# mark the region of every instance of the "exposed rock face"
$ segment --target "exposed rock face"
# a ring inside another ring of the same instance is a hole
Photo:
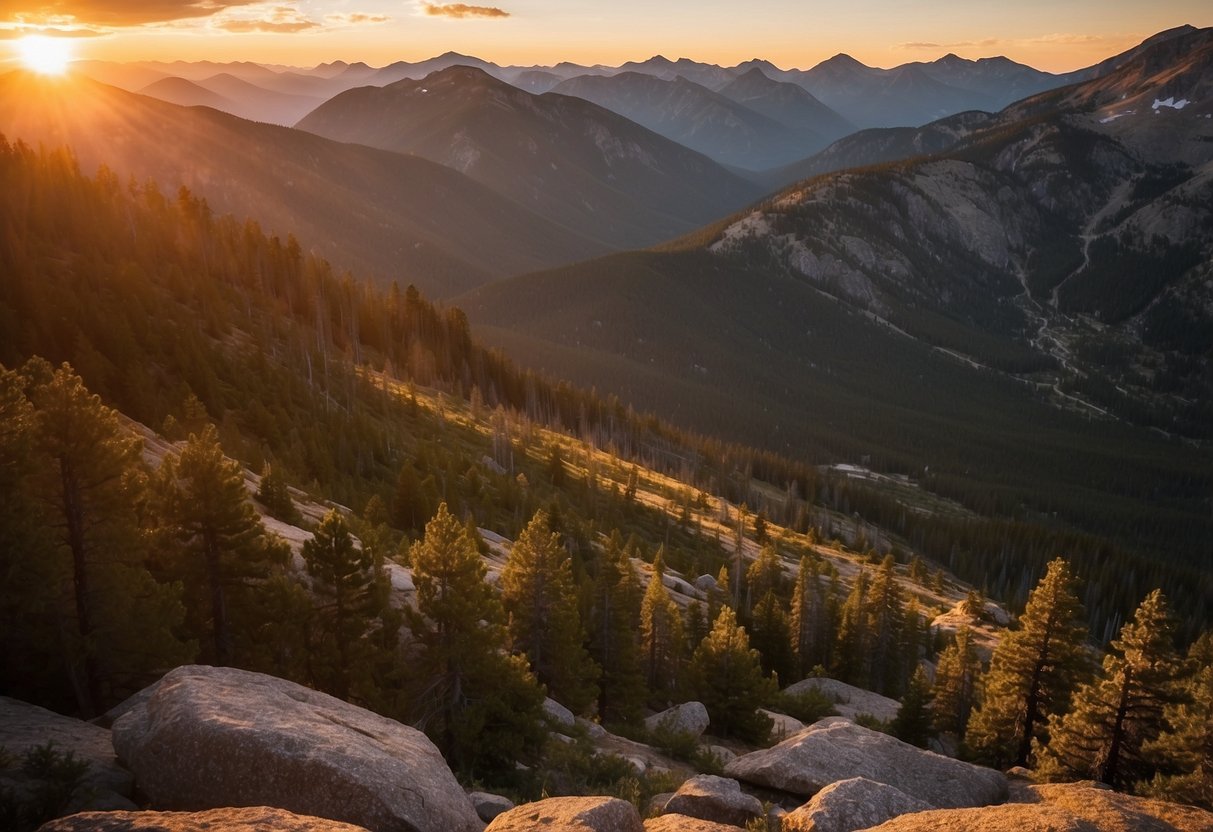
[[[880,832],[1000,832],[1007,830],[1014,832],[1207,832],[1213,828],[1213,813],[1187,806],[1117,793],[1085,783],[1074,783],[1027,787],[1025,799],[1032,801],[980,808],[931,811],[901,816],[874,828]]]
[[[739,827],[727,824],[718,823],[698,818],[675,814],[668,814],[649,819],[644,822],[644,832],[738,832]]]
[[[485,832],[532,832],[539,829],[549,832],[643,832],[644,828],[638,813],[631,803],[615,798],[603,797],[557,797],[521,805],[500,815],[486,828]]]
[[[853,721],[860,714],[868,714],[884,722],[892,721],[901,705],[898,701],[836,680],[823,677],[815,677],[803,680],[789,686],[784,690],[785,694],[795,695],[815,689],[837,701],[835,708],[839,715]]]
[[[52,821],[42,826],[38,832],[366,832],[364,827],[321,818],[299,815],[280,809],[264,807],[223,808],[194,813],[145,811],[93,812],[78,814]]]
[[[725,774],[740,780],[800,795],[811,796],[832,783],[855,777],[862,777],[893,786],[938,808],[952,808],[982,806],[1001,801],[1007,796],[1007,780],[1000,772],[972,765],[916,748],[890,736],[861,727],[841,717],[833,717],[821,721],[775,746],[740,757],[726,765]]]
[[[830,785],[820,791],[807,803],[785,816],[782,823],[782,832],[851,832],[871,827],[904,814],[929,810],[934,807],[891,786],[863,778],[851,778]]]
[[[804,723],[788,715],[760,708],[757,710],[772,720],[772,726],[770,736],[772,740],[785,738],[797,733],[806,727]]]
[[[735,780],[711,775],[699,775],[686,780],[666,804],[663,813],[684,815],[710,821],[737,826],[743,826],[752,819],[761,816],[763,810],[762,803],[756,797],[741,792],[739,783]]]
[[[483,821],[488,822],[504,812],[514,808],[515,804],[509,799],[503,796],[484,792],[472,792],[468,795],[478,815]]]
[[[109,730],[14,699],[0,696],[0,747],[18,759],[30,748],[52,743],[55,750],[64,753],[70,752],[78,759],[88,763],[88,770],[69,806],[71,810],[127,808],[135,808],[129,800],[133,790],[133,775],[119,764],[114,752]]]
[[[299,813],[349,822],[377,829],[478,831],[482,823],[435,746],[420,732],[327,695],[271,676],[228,668],[186,666],[175,669],[154,685],[151,694],[114,723],[113,747],[135,773],[141,791],[158,808],[196,811],[215,807],[271,805]]]
[[[661,727],[666,727],[678,733],[689,733],[699,736],[707,729],[710,721],[706,708],[702,703],[695,701],[680,704],[645,719],[645,725],[650,731]]]
[[[567,732],[576,726],[576,718],[570,710],[551,698],[546,698],[542,706],[546,717],[555,729]]]

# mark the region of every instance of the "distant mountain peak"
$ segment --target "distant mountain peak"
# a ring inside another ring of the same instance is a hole
[[[933,62],[938,65],[947,66],[967,65],[974,62],[963,58],[951,52]]]

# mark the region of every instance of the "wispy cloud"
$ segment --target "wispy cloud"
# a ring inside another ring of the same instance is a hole
[[[257,9],[251,14],[245,11],[234,13],[230,16],[219,17],[212,22],[213,27],[232,33],[267,33],[290,34],[321,28],[321,24],[308,18],[294,6],[279,5],[267,8]]]
[[[1082,45],[1102,43],[1108,41],[1106,37],[1097,35],[1068,33],[1052,33],[1019,41],[1019,43],[1027,45]]]
[[[510,18],[510,13],[498,7],[467,5],[463,3],[445,4],[437,4],[423,1],[421,8],[425,15],[458,19],[473,18]]]
[[[124,27],[167,22],[186,19],[208,17],[229,8],[249,5],[257,0],[5,0],[0,16],[0,20],[15,23],[57,25],[76,24],[86,27]]]
[[[986,39],[951,42],[909,42],[898,44],[896,48],[908,50],[922,49],[961,48],[988,48],[999,45],[1001,41],[997,38],[984,38]]]
[[[388,15],[354,12],[356,13],[334,13],[325,15],[324,19],[325,23],[334,26],[350,26],[379,24],[388,22],[392,19]]]
[[[0,40],[9,40],[21,38],[30,35],[42,35],[63,38],[82,38],[101,37],[112,33],[106,30],[89,28],[74,28],[21,25],[7,26],[0,24]]]

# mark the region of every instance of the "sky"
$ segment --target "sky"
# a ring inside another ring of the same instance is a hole
[[[967,59],[1001,54],[1044,70],[1059,72],[1087,66],[1130,47],[1158,31],[1184,24],[1213,26],[1212,0],[898,0],[745,0],[475,0],[471,3],[415,0],[0,0],[0,71],[16,59],[15,40],[37,31],[70,39],[76,58],[111,60],[244,60],[304,67],[338,59],[380,66],[399,60],[419,60],[452,50],[506,65],[549,64],[564,60],[615,65],[660,54],[729,66],[758,56],[785,68],[807,68],[842,51],[870,65],[888,67],[915,60],[933,60],[951,51]]]

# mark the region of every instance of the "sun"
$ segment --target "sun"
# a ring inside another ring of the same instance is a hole
[[[71,45],[68,40],[40,35],[29,35],[16,40],[16,46],[22,62],[27,69],[42,74],[58,75],[65,73],[73,57]]]

